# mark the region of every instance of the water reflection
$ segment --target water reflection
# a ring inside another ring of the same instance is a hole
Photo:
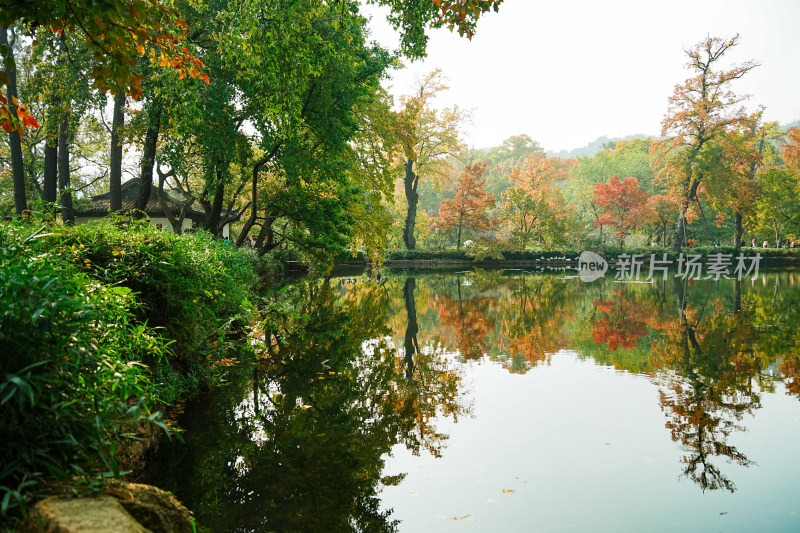
[[[260,347],[261,360],[229,384],[197,402],[180,422],[186,429],[186,444],[172,447],[157,466],[154,481],[177,494],[197,514],[200,524],[214,531],[392,531],[399,525],[380,503],[381,488],[402,482],[404,473],[384,478],[384,463],[393,447],[400,444],[415,454],[446,456],[448,435],[440,426],[470,415],[470,398],[463,379],[472,364],[489,364],[515,375],[533,374],[563,349],[574,350],[581,359],[642,376],[657,389],[662,422],[683,457],[675,469],[703,491],[736,491],[735,469],[754,465],[752,451],[734,443],[782,380],[788,393],[800,399],[800,297],[794,273],[763,275],[756,282],[661,280],[651,284],[582,283],[578,280],[518,272],[472,272],[428,275],[390,274],[377,282],[352,278],[297,285],[271,301],[263,316],[264,346]],[[558,405],[527,405],[515,409],[558,410]],[[590,404],[592,397],[575,399]]]
[[[396,350],[389,340],[386,318],[389,309],[385,287],[372,283],[340,294],[328,283],[300,285],[273,303],[265,328],[264,360],[244,376],[187,409],[187,417],[181,420],[188,441],[162,454],[162,462],[155,467],[160,485],[176,493],[195,513],[201,525],[213,531],[393,531],[397,525],[388,512],[379,510],[379,488],[399,482],[402,476],[381,479],[384,457],[398,442],[413,450],[425,449],[438,453],[445,436],[436,432],[436,416],[456,416],[464,411],[460,404],[460,376],[441,353]],[[410,332],[414,322],[413,311],[408,318]]]
[[[731,433],[746,430],[743,421],[761,407],[761,395],[774,391],[775,381],[783,377],[789,393],[800,397],[798,343],[799,310],[797,292],[783,289],[795,286],[795,273],[765,275],[755,282],[730,280],[711,281],[659,280],[651,284],[624,284],[606,283],[584,284],[551,276],[476,272],[451,276],[428,276],[420,282],[431,286],[429,305],[439,323],[429,328],[439,334],[431,340],[458,354],[464,362],[487,356],[513,373],[527,373],[538,364],[547,364],[554,353],[563,348],[577,350],[581,356],[631,372],[646,374],[659,387],[660,405],[673,440],[684,450],[682,473],[704,490],[723,489],[732,492],[737,488],[720,466],[730,463],[746,467],[754,464],[743,451],[730,444]]]

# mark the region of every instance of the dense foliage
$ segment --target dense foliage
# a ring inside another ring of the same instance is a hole
[[[0,376],[0,433],[4,434],[0,479],[3,516],[42,492],[44,480],[74,481],[76,475],[91,483],[100,475],[119,474],[118,453],[147,423],[164,426],[158,410],[212,379],[231,339],[236,335],[249,308],[248,298],[256,282],[254,258],[204,234],[180,236],[154,230],[145,224],[124,225],[118,222],[69,227],[11,223],[0,227]]]

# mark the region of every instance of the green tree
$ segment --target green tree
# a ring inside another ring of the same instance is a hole
[[[800,206],[796,200],[800,189],[800,130],[792,127],[787,133],[787,142],[782,146],[781,157],[781,164],[772,166],[765,170],[761,178],[760,195],[754,207],[756,215],[756,228],[762,231],[769,231],[774,232],[776,243],[781,231],[789,233],[795,238],[800,236]]]

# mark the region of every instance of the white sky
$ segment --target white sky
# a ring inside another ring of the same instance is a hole
[[[753,95],[747,107],[766,106],[765,119],[787,123],[800,118],[800,30],[800,0],[602,0],[505,0],[498,13],[485,14],[479,22],[477,35],[470,41],[444,29],[432,32],[426,60],[413,63],[393,75],[391,93],[398,95],[410,92],[417,77],[440,67],[449,80],[450,90],[437,100],[437,106],[457,105],[473,110],[473,125],[467,132],[467,143],[476,148],[495,146],[510,136],[526,133],[549,151],[581,147],[600,136],[619,137],[635,133],[658,135],[669,97],[675,85],[689,77],[684,51],[708,36],[729,37],[739,32],[741,43],[726,55],[726,61],[739,63],[752,59],[762,64],[734,86],[737,93]],[[398,40],[378,9],[371,6],[367,12],[375,14],[371,25],[374,39],[394,49]]]

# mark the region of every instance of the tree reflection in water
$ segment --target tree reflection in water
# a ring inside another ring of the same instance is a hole
[[[351,280],[296,285],[271,302],[259,325],[266,333],[263,360],[243,376],[191,405],[181,422],[187,443],[162,456],[153,478],[193,508],[201,524],[214,531],[392,531],[396,526],[389,512],[380,508],[378,494],[383,486],[399,483],[403,474],[383,478],[384,459],[395,445],[440,456],[447,436],[435,424],[442,415],[456,419],[469,413],[460,374],[476,359],[501,366],[512,373],[525,373],[548,361],[561,349],[573,349],[582,357],[620,370],[646,375],[659,387],[660,405],[673,440],[684,450],[682,473],[705,490],[736,490],[730,469],[724,473],[722,462],[748,467],[753,462],[730,441],[760,407],[762,394],[772,390],[776,381],[784,380],[789,393],[800,396],[800,312],[796,291],[783,296],[782,288],[794,284],[791,275],[779,284],[777,276],[756,284],[728,281],[687,284],[680,280],[637,285],[585,284],[544,275],[472,273],[462,276],[395,276],[381,284]]]
[[[388,339],[386,291],[376,283],[354,284],[338,294],[329,283],[300,285],[272,303],[265,323],[273,354],[255,368],[252,381],[228,386],[201,400],[207,406],[187,409],[187,419],[183,421],[187,442],[157,465],[159,482],[193,509],[200,524],[215,531],[392,531],[397,528],[390,511],[380,511],[378,493],[382,485],[397,484],[403,475],[381,478],[385,456],[398,442],[417,452],[422,449],[438,450],[445,436],[437,432],[432,419],[436,413],[455,416],[464,411],[459,402],[460,375],[427,355],[417,360],[395,349]],[[212,416],[223,423],[208,424]],[[192,471],[190,478],[180,475]]]
[[[761,406],[761,392],[772,385],[758,378],[765,364],[759,356],[757,347],[758,337],[753,327],[752,311],[741,307],[740,297],[734,296],[733,310],[726,309],[724,299],[710,301],[709,295],[697,309],[686,303],[687,287],[675,280],[675,295],[678,302],[677,316],[672,323],[663,326],[664,337],[652,345],[656,364],[667,371],[655,375],[659,383],[661,407],[667,417],[667,426],[674,440],[682,445],[689,453],[683,457],[684,474],[698,484],[702,489],[735,491],[735,485],[713,461],[716,456],[746,467],[752,464],[747,456],[727,441],[734,430],[745,430],[740,423],[745,415],[753,415]]]

